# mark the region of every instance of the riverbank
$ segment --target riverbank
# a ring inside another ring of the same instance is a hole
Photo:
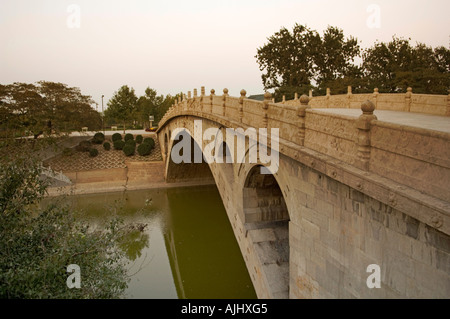
[[[121,192],[129,190],[156,189],[160,189],[180,187],[188,187],[208,185],[213,185],[214,181],[200,181],[188,182],[166,183],[164,176],[164,162],[139,162],[127,161],[125,168],[115,168],[80,171],[68,171],[63,173],[70,178],[73,184],[68,186],[58,187],[49,187],[47,196],[52,197],[64,195],[75,195],[114,192]]]
[[[114,150],[106,151],[102,145],[92,145],[98,150],[99,154],[96,158],[92,158],[85,152],[76,152],[68,157],[62,154],[62,148],[59,148],[60,152],[47,159],[44,164],[58,172],[65,175],[73,183],[70,185],[53,180],[53,185],[48,188],[48,196],[51,197],[63,195],[73,195],[103,193],[112,192],[121,192],[130,190],[200,186],[214,184],[214,181],[201,181],[187,182],[167,183],[164,176],[165,170],[165,165],[162,160],[161,151],[158,141],[154,133],[143,135],[146,137],[152,137],[155,141],[155,147],[150,156],[145,157],[136,155],[128,157],[124,155],[122,151]],[[64,146],[74,148],[81,137],[70,137],[69,140],[73,139],[72,143]],[[107,136],[108,141],[112,136]]]

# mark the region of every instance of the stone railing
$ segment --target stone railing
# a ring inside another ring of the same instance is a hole
[[[372,95],[364,95],[365,100],[358,105],[362,112],[359,116],[350,116],[337,113],[325,112],[311,107],[309,97],[304,95],[293,102],[273,103],[271,93],[265,93],[264,101],[248,100],[244,89],[239,97],[228,96],[228,90],[224,89],[222,95],[216,95],[214,90],[207,96],[203,86],[199,96],[196,89],[192,97],[190,92],[171,107],[161,120],[158,133],[162,132],[170,119],[182,116],[192,116],[210,120],[229,128],[278,128],[280,137],[280,153],[294,159],[362,191],[370,187],[380,177],[394,182],[396,190],[401,190],[409,198],[413,198],[434,207],[433,211],[439,210],[442,214],[432,221],[428,215],[426,222],[439,228],[445,223],[445,233],[450,232],[450,133],[380,121],[374,114],[376,106]],[[366,182],[341,174],[343,166],[347,170],[360,170],[359,177],[374,173],[374,181]],[[395,193],[387,191],[384,201],[388,201],[394,205],[407,205],[407,200],[401,203]],[[382,192],[384,187],[380,188],[374,192]],[[415,215],[424,212],[411,212]],[[443,224],[443,218],[449,220]],[[378,106],[383,105],[378,99]],[[364,100],[358,96],[357,101]],[[420,221],[424,218],[416,216]]]
[[[348,94],[332,95],[328,88],[326,96],[312,96],[312,90],[309,94],[310,101],[308,105],[312,108],[343,108],[358,109],[363,102],[369,99],[374,103],[376,110],[386,110],[410,112],[437,115],[450,116],[450,95],[440,95],[418,94],[413,93],[412,88],[408,88],[406,93],[380,93],[375,88],[373,93],[363,94],[352,94],[352,87],[348,87]],[[294,100],[287,101],[283,98],[282,104],[295,106],[300,105],[298,94]]]

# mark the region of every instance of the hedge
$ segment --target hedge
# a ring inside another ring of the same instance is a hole
[[[125,142],[129,141],[130,140],[134,140],[134,138],[132,134],[128,133],[127,133],[124,138]]]
[[[112,136],[112,141],[114,142],[120,140],[122,140],[122,135],[119,133],[114,133]]]
[[[84,140],[86,141],[81,141],[76,147],[76,151],[83,152],[89,152],[92,146],[92,143],[89,141],[88,141]]]
[[[144,143],[150,144],[153,148],[155,146],[155,142],[153,138],[145,138],[143,142]]]
[[[132,145],[135,149],[136,147],[136,141],[134,140],[129,140],[125,142],[125,145]]]
[[[93,148],[92,147],[89,151],[89,155],[90,157],[94,157],[98,156],[99,153],[97,149]]]
[[[137,135],[135,139],[137,144],[141,144],[143,141],[143,136],[141,135]]]
[[[113,143],[114,147],[114,149],[118,150],[122,150],[125,145],[125,142],[121,140],[118,140]]]
[[[134,155],[136,147],[134,145],[130,144],[125,144],[124,148],[123,146],[123,151],[126,156],[130,156]]]
[[[103,133],[99,132],[95,134],[92,140],[93,143],[96,144],[101,144],[105,141],[105,137]]]
[[[103,145],[103,148],[108,151],[111,149],[111,144],[109,142],[105,142]]]
[[[137,149],[139,155],[144,156],[146,156],[150,154],[153,148],[150,144],[146,143],[143,143],[139,145]]]

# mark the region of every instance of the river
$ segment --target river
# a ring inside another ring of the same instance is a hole
[[[73,207],[81,211],[80,218],[93,223],[100,223],[115,212],[127,222],[147,224],[145,230],[133,232],[123,245],[130,260],[129,273],[133,275],[129,283],[125,298],[146,298],[157,299],[161,298],[226,299],[252,299],[256,297],[249,275],[216,186],[140,190],[115,193],[94,194],[69,196],[66,200],[70,201]]]

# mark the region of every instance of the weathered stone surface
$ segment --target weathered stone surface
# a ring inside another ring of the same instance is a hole
[[[258,295],[262,298],[391,298],[448,298],[450,291],[449,255],[450,251],[450,132],[418,123],[423,117],[411,115],[411,121],[406,125],[376,119],[369,114],[372,109],[367,102],[360,113],[353,112],[368,98],[372,100],[377,118],[383,118],[383,110],[401,110],[406,118],[412,110],[427,110],[417,103],[435,105],[431,113],[443,113],[444,99],[436,97],[425,98],[415,94],[382,95],[377,92],[368,96],[351,94],[336,99],[331,96],[314,98],[308,103],[314,109],[301,109],[300,101],[276,103],[245,100],[245,94],[239,98],[211,95],[202,99],[179,101],[161,121],[158,136],[166,165],[166,179],[171,180],[184,179],[196,175],[199,169],[188,166],[177,168],[170,164],[168,157],[174,141],[164,140],[176,127],[185,127],[192,132],[194,119],[203,119],[203,130],[212,129],[264,127],[280,128],[280,160],[278,172],[270,179],[255,175],[255,171],[261,163],[210,164],[201,168],[204,172],[209,168],[220,193]],[[369,289],[366,284],[368,276],[367,267],[372,264],[379,264],[381,272],[381,288]],[[348,108],[350,112],[342,114],[330,108]],[[317,109],[318,105],[328,107],[327,112]]]

